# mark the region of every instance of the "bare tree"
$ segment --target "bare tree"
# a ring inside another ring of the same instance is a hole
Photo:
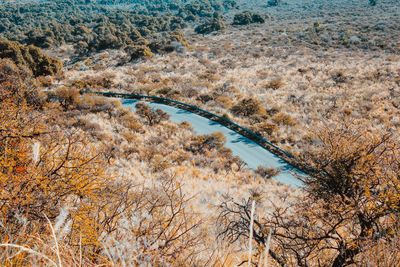
[[[236,202],[231,199],[223,202],[220,206],[220,213],[217,221],[220,229],[218,237],[225,239],[232,243],[249,238],[249,229],[251,217],[251,208],[252,198],[244,200],[240,203]],[[265,247],[267,241],[269,230],[265,225],[266,224],[258,219],[254,218],[253,223],[253,240],[259,245]],[[281,258],[271,249],[268,251],[269,255],[281,265],[285,265],[285,260]]]
[[[144,103],[138,103],[135,105],[136,109],[136,113],[142,117],[146,119],[149,125],[154,125],[160,123],[161,121],[168,120],[170,116],[170,115],[160,109],[153,109]]]
[[[341,125],[336,128],[325,128],[316,134],[321,142],[320,146],[302,157],[316,172],[302,179],[305,185],[303,197],[299,197],[297,201],[285,207],[276,207],[261,220],[255,220],[253,229],[254,239],[260,246],[265,244],[267,231],[272,231],[273,245],[268,253],[280,264],[292,264],[305,267],[318,265],[339,267],[362,263],[361,254],[365,255],[367,250],[378,248],[384,242],[388,248],[397,239],[400,215],[400,189],[398,182],[400,175],[400,146],[392,134],[380,132],[372,133],[358,126]],[[248,238],[250,209],[249,200],[243,203],[225,202],[221,205],[220,222],[222,229],[219,235],[233,242],[239,241],[241,237]],[[400,254],[400,250],[394,253]]]

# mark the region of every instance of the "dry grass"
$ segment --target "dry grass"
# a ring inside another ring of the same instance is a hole
[[[400,65],[396,55],[383,51],[377,51],[366,54],[362,51],[337,50],[319,51],[316,55],[314,50],[306,47],[290,48],[271,47],[266,49],[264,45],[257,45],[257,38],[253,37],[246,41],[248,47],[258,47],[265,50],[262,57],[255,59],[247,56],[246,52],[233,44],[237,49],[233,52],[211,57],[210,53],[203,54],[202,57],[209,57],[209,63],[198,59],[197,51],[190,52],[183,58],[178,55],[156,56],[150,61],[144,62],[132,67],[128,66],[120,67],[113,70],[119,78],[114,82],[120,85],[110,90],[115,91],[130,92],[171,97],[187,103],[196,105],[221,115],[226,114],[241,125],[250,126],[253,122],[236,116],[230,112],[231,107],[243,99],[252,98],[259,100],[272,118],[262,121],[279,126],[276,134],[278,143],[290,137],[296,141],[295,147],[286,143],[285,148],[298,153],[308,142],[301,137],[307,134],[307,128],[313,129],[321,120],[329,121],[336,116],[343,116],[349,119],[367,119],[372,127],[399,127],[396,119],[399,115],[397,94],[399,94]],[[207,40],[209,47],[218,47],[220,42],[227,39],[237,40],[241,38],[239,31],[233,31],[225,36],[213,36],[211,40]],[[203,80],[197,76],[202,74],[209,68],[218,70],[215,75],[219,76],[218,80]],[[272,82],[278,74],[283,85],[276,85],[279,89],[264,85]],[[141,74],[141,69],[146,66],[151,66],[157,70]],[[272,116],[277,108],[287,119]],[[225,66],[228,61],[236,63],[234,67]],[[264,29],[260,28],[252,31],[261,33]],[[133,74],[126,75],[127,70]],[[171,88],[166,91],[161,88]],[[75,75],[73,72],[66,75]],[[205,96],[210,99],[205,101]]]

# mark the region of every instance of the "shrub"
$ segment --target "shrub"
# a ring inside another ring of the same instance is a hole
[[[227,109],[231,108],[233,104],[232,105],[232,101],[231,98],[227,97],[225,97],[219,96],[221,97],[217,97],[216,100],[217,101],[221,104],[222,107]]]
[[[264,16],[263,16],[259,14],[252,14],[252,23],[261,23],[259,24],[265,23],[265,20]]]
[[[277,125],[272,123],[264,122],[266,123],[260,123],[253,126],[251,128],[252,131],[261,136],[265,136],[266,135],[270,136],[271,135],[279,129]]]
[[[10,96],[6,102],[2,95],[0,109],[0,124],[7,129],[15,129],[11,131],[1,131],[0,145],[1,149],[0,160],[3,164],[0,170],[0,181],[2,185],[0,192],[2,210],[0,214],[2,221],[8,226],[0,231],[2,241],[7,240],[7,234],[11,234],[21,227],[18,216],[25,216],[28,223],[27,229],[42,228],[41,224],[46,222],[44,215],[53,220],[57,217],[62,206],[69,202],[74,210],[74,225],[71,229],[70,241],[75,243],[80,228],[82,232],[84,246],[98,244],[96,238],[100,235],[92,221],[95,212],[88,214],[87,210],[93,210],[108,204],[105,192],[99,195],[99,187],[104,188],[108,187],[106,179],[102,180],[103,174],[101,169],[102,165],[98,152],[92,145],[87,144],[83,137],[78,133],[69,134],[45,127],[44,123],[26,103],[15,104],[14,99]],[[31,148],[35,140],[41,144],[31,154]],[[14,236],[8,236],[11,240]]]
[[[233,25],[246,25],[254,23],[264,23],[265,21],[264,17],[258,14],[256,14],[246,11],[248,12],[246,12],[235,14],[233,22]]]
[[[338,84],[346,83],[348,81],[348,77],[343,73],[345,72],[338,70],[340,71],[336,71],[331,74],[332,79]]]
[[[216,132],[209,135],[201,135],[194,137],[191,141],[185,148],[185,149],[194,153],[202,153],[207,150],[216,149],[221,149],[224,145],[226,141],[226,139],[225,135],[221,132]]]
[[[209,94],[201,94],[203,95],[199,95],[197,98],[198,101],[199,99],[202,103],[206,103],[210,101],[214,100],[214,96]]]
[[[279,169],[267,167],[262,166],[258,166],[256,170],[254,172],[262,177],[262,178],[267,179],[271,179],[271,178],[276,176],[280,174],[281,170]]]
[[[262,107],[260,102],[251,98],[247,98],[249,99],[244,99],[242,100],[231,108],[232,113],[236,115],[247,117],[254,115],[258,115],[265,116],[266,112],[264,108]]]
[[[110,100],[105,97],[99,96],[92,96],[93,102],[90,108],[90,111],[94,113],[103,112],[107,112],[110,117],[112,116],[112,112],[114,109],[118,104],[115,102],[110,101]]]
[[[137,132],[142,132],[143,130],[143,128],[141,124],[137,122],[135,118],[132,116],[133,115],[128,113],[119,118],[119,120],[122,124],[125,127],[132,131]]]
[[[233,22],[233,25],[247,25],[251,23],[252,23],[252,14],[249,12],[245,12],[241,13],[235,14]]]
[[[177,42],[181,44],[182,46],[186,48],[190,46],[189,45],[187,41],[184,36],[184,32],[180,31],[173,31],[168,34],[169,36],[170,43],[173,42]]]
[[[179,125],[183,128],[190,130],[193,130],[194,129],[192,125],[188,122],[186,121],[182,121]]]
[[[80,89],[99,89],[106,88],[108,89],[114,86],[115,84],[114,82],[115,74],[111,73],[105,73],[100,76],[92,77],[86,77],[82,79],[75,80],[72,82],[72,86],[77,88]]]
[[[4,40],[0,42],[0,58],[8,58],[14,61],[16,65],[21,68],[25,67],[32,71],[34,76],[49,75],[55,75],[61,73],[63,68],[62,63],[60,60],[48,57],[44,55],[40,48],[36,47],[32,45],[28,46],[24,46],[16,42]]]
[[[271,89],[276,90],[282,88],[285,84],[279,79],[274,79],[270,81],[269,82],[262,85],[263,88],[267,89]]]
[[[226,141],[226,139],[225,135],[221,132],[215,132],[213,133],[205,136],[204,144],[210,149],[221,149],[224,145]]]
[[[16,66],[12,60],[5,58],[7,59],[0,59],[0,75],[1,91],[7,92],[13,97],[17,104],[21,102],[26,101],[29,105],[34,107],[38,109],[41,109],[45,103],[45,99],[38,89],[35,82],[31,80],[32,76],[31,72],[26,69],[22,70]]]
[[[65,110],[67,110],[73,106],[78,102],[79,98],[79,92],[76,88],[72,87],[73,88],[67,87],[61,87],[55,92],[55,96],[56,96],[59,103],[63,108]]]
[[[218,75],[217,75],[215,70],[208,70],[204,72],[197,75],[199,79],[203,79],[208,81],[215,82],[219,79]]]
[[[211,20],[199,25],[195,28],[195,32],[199,34],[209,34],[216,31],[220,31],[225,29],[226,27],[222,20],[217,18],[215,18]]]
[[[280,112],[280,113],[275,114],[272,119],[273,119],[273,121],[280,125],[285,125],[292,126],[296,124],[296,123],[295,119],[288,114]]]
[[[157,89],[157,94],[160,95],[161,95],[166,98],[173,99],[179,98],[178,97],[182,94],[179,91],[175,90],[174,90],[170,87],[164,87],[158,90]]]
[[[153,109],[144,103],[137,103],[135,106],[137,114],[142,117],[145,118],[150,126],[160,123],[161,121],[168,120],[170,116],[170,115],[166,113],[160,109]]]
[[[223,118],[229,121],[231,120],[231,116],[230,118],[229,114],[225,113],[222,115],[222,119]]]
[[[79,99],[79,92],[76,88],[72,87],[60,87],[55,93],[55,95],[59,103],[64,110],[68,110],[69,109],[77,103]]]
[[[268,7],[277,6],[281,3],[281,0],[268,0],[267,5]]]
[[[130,57],[130,60],[144,59],[148,59],[149,58],[153,55],[149,47],[142,45],[130,45],[126,47],[125,50]]]
[[[180,31],[172,31],[174,32],[169,32],[162,38],[155,38],[149,43],[147,45],[150,50],[155,53],[165,52],[168,53],[175,51],[179,53],[185,53],[187,48],[190,46],[184,36],[184,33]]]

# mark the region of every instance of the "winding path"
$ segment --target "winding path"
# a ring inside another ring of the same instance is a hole
[[[215,132],[223,132],[226,137],[226,141],[225,146],[232,150],[233,155],[238,156],[247,163],[247,168],[256,169],[259,165],[276,168],[281,170],[280,174],[272,179],[294,187],[301,186],[302,182],[295,175],[305,175],[302,171],[285,161],[282,156],[287,157],[291,157],[291,155],[271,144],[267,141],[257,136],[250,131],[231,122],[224,120],[224,125],[219,122],[215,121],[215,118],[221,118],[216,115],[189,105],[171,100],[155,97],[109,93],[98,93],[108,97],[118,97],[125,107],[135,110],[136,103],[145,101],[150,107],[162,110],[170,115],[170,120],[179,123],[185,121],[191,124],[197,134],[209,134]],[[267,145],[274,150],[272,152],[266,147]],[[245,137],[250,135],[252,139]],[[191,112],[194,108],[196,113]],[[164,103],[155,103],[154,101],[159,102]]]

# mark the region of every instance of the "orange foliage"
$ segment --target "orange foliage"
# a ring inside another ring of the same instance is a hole
[[[111,163],[107,158],[107,153],[101,145],[92,144],[86,133],[79,130],[60,130],[59,125],[50,125],[46,121],[55,121],[54,116],[63,116],[59,109],[45,106],[39,107],[32,100],[32,88],[20,78],[21,73],[14,72],[15,77],[7,74],[7,64],[0,65],[0,224],[0,243],[16,242],[28,248],[33,247],[55,256],[54,249],[49,245],[52,241],[49,231],[47,218],[52,222],[60,221],[64,225],[59,238],[63,260],[73,265],[77,264],[76,255],[82,254],[84,265],[107,264],[111,261],[123,264],[134,262],[139,265],[142,261],[142,255],[146,255],[146,260],[152,265],[182,262],[188,259],[193,259],[198,236],[192,234],[199,221],[185,207],[187,200],[181,191],[180,186],[172,181],[163,182],[160,187],[142,189],[133,186],[133,182],[111,177],[105,174],[105,170]],[[10,266],[29,264],[28,255],[12,249],[2,250],[0,264]],[[132,117],[126,117],[126,123],[133,128],[140,128]],[[125,254],[121,257],[118,253],[123,237]],[[67,91],[65,106],[67,110],[73,103],[68,103],[70,95]],[[113,260],[107,256],[108,250],[113,251]]]

